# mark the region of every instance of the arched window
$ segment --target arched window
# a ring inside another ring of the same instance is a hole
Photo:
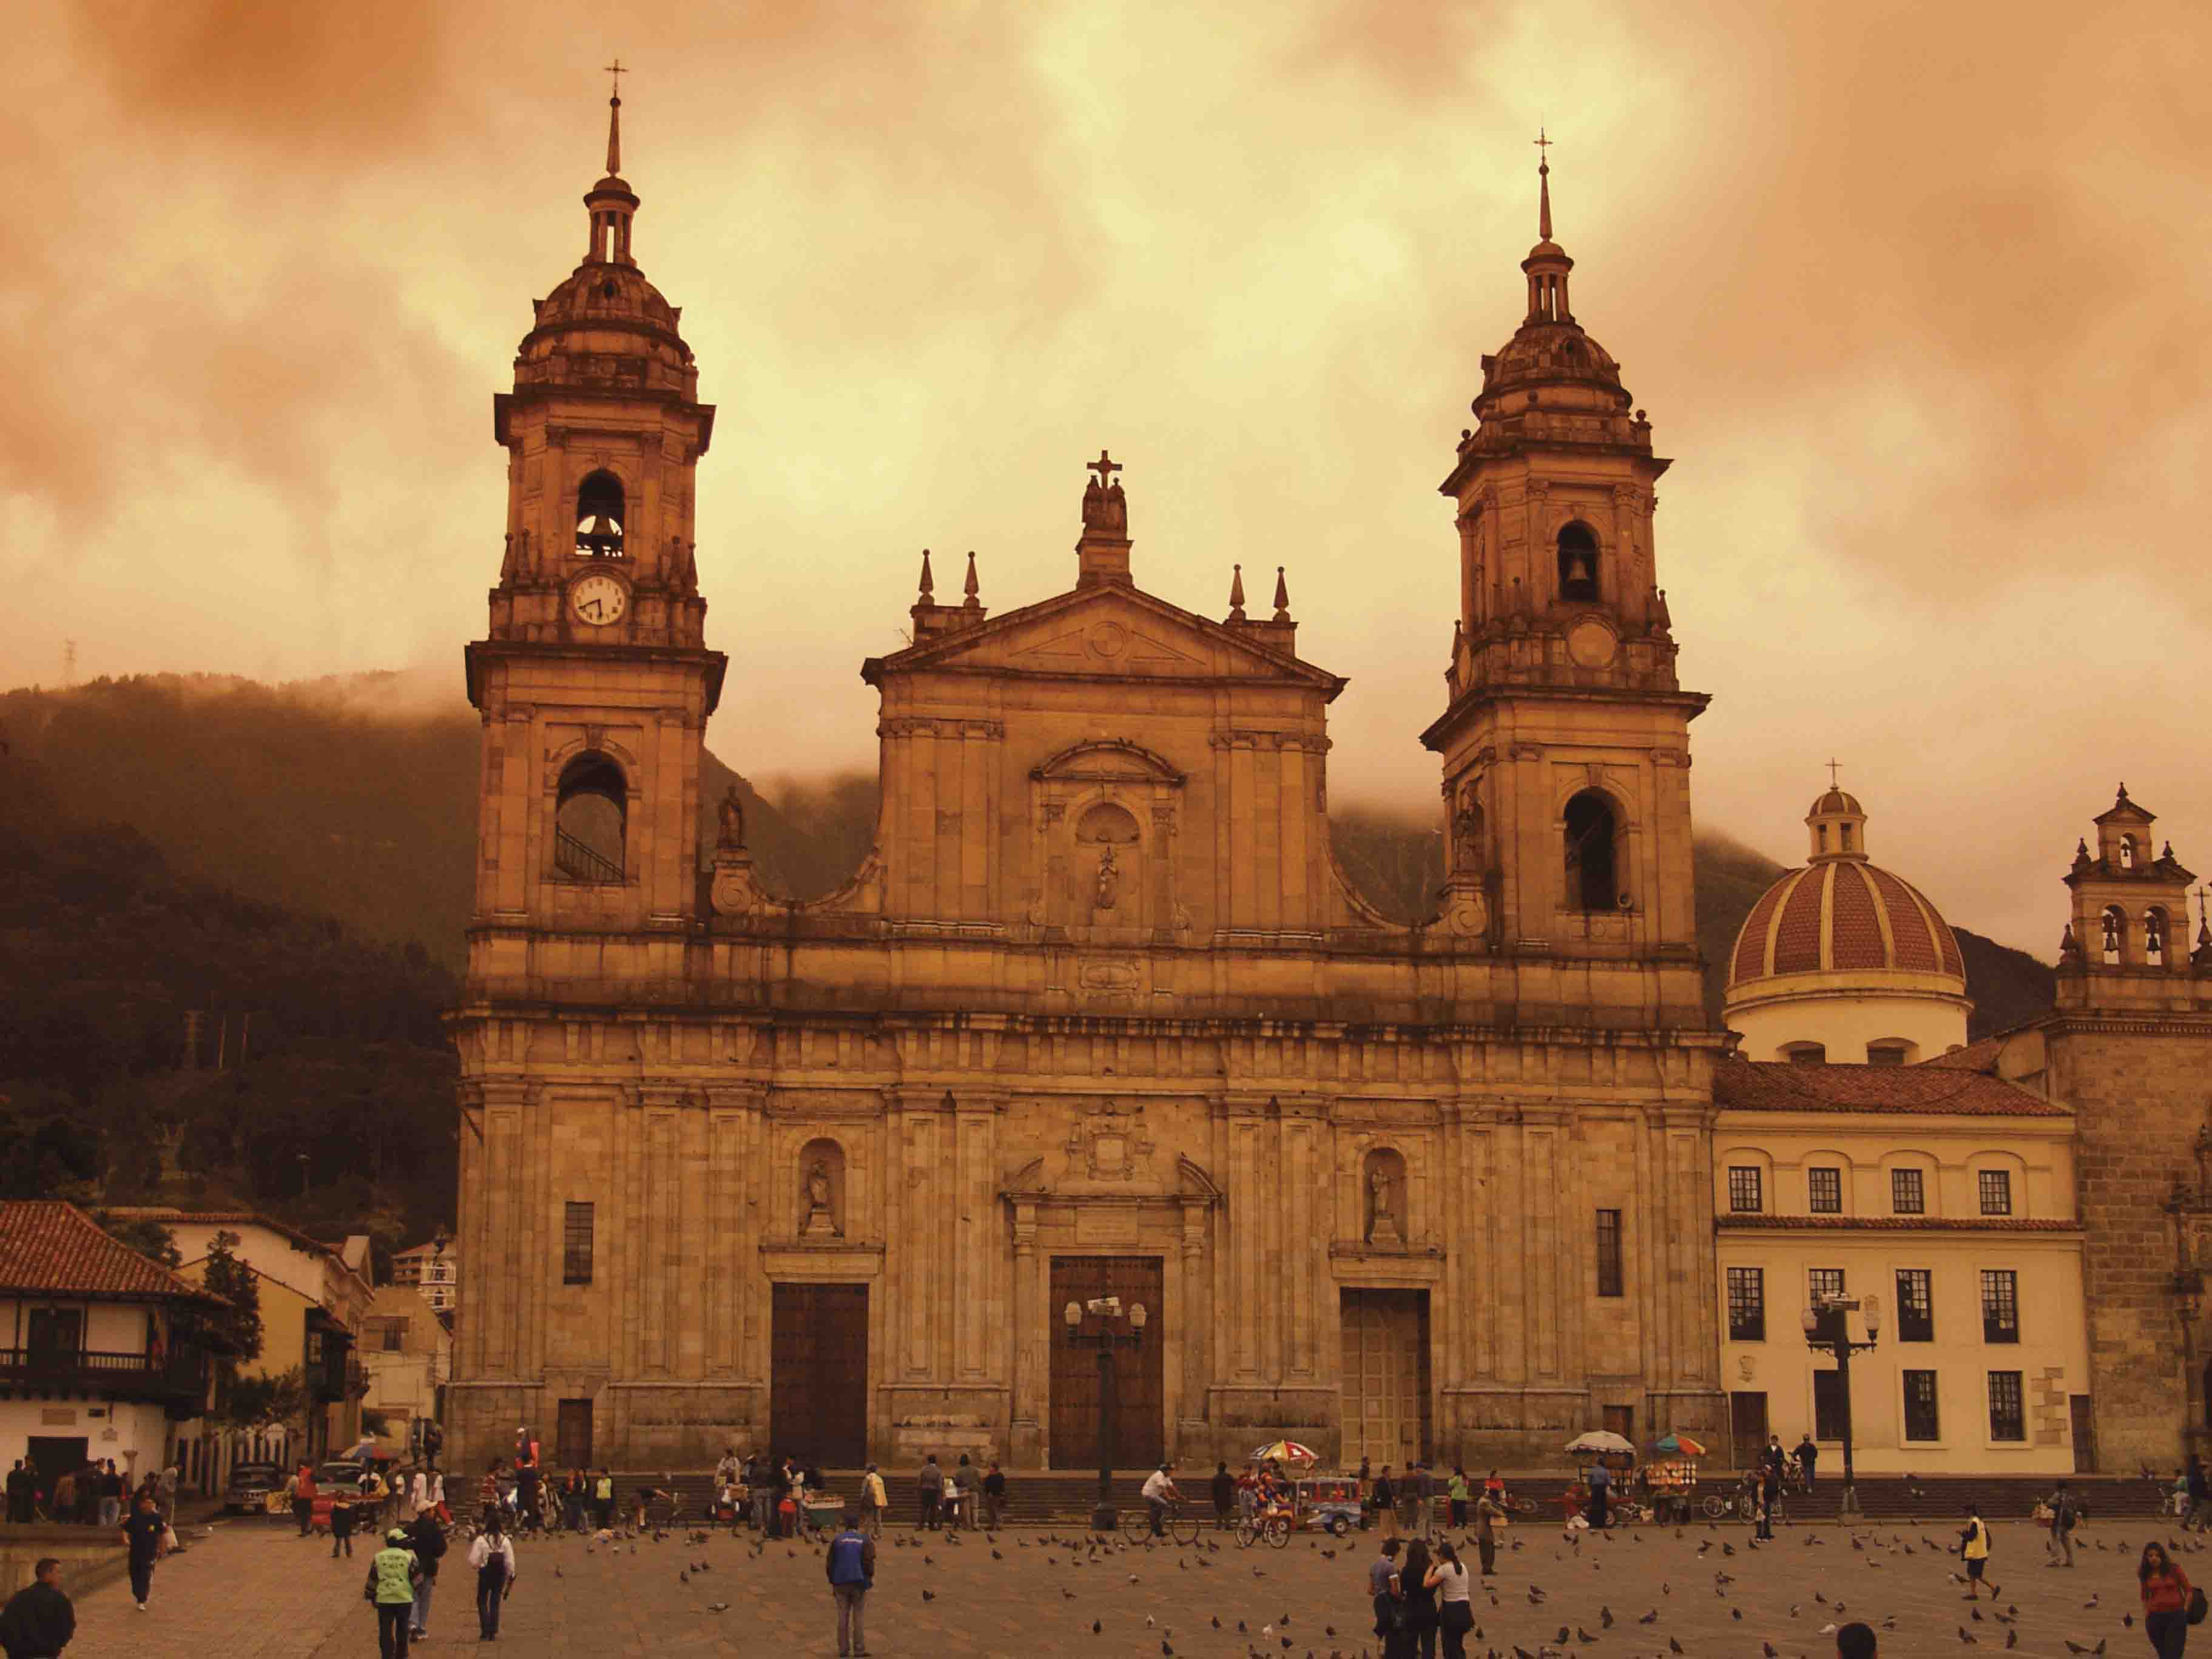
[[[1565,829],[1565,896],[1566,907],[1588,911],[1610,911],[1622,907],[1623,895],[1617,878],[1616,818],[1607,796],[1593,789],[1576,795],[1566,805]]]
[[[1838,825],[1841,851],[1847,854],[1853,851],[1852,825],[1847,822]]]
[[[2143,942],[2145,960],[2151,966],[2165,966],[2168,925],[2167,913],[2160,907],[2154,906],[2146,911],[2143,920]]]
[[[589,474],[580,485],[577,496],[576,554],[580,556],[617,558],[623,556],[626,497],[622,483],[611,472],[602,470]]]
[[[626,878],[627,785],[622,770],[608,756],[588,750],[572,760],[562,771],[556,793],[554,866],[568,880],[594,884],[619,884]]]
[[[2135,839],[2131,834],[2124,834],[2120,840],[2118,849],[2120,868],[2130,871],[2135,867],[2136,849]]]
[[[2125,926],[2125,914],[2118,905],[2106,907],[2100,916],[2102,960],[2108,964],[2117,964],[2122,961]]]
[[[1559,592],[1563,600],[1595,601],[1599,597],[1597,567],[1598,549],[1595,536],[1587,526],[1578,522],[1565,526],[1559,532],[1557,542]]]

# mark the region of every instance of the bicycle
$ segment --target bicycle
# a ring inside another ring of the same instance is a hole
[[[1165,1505],[1161,1518],[1162,1535],[1182,1546],[1192,1546],[1197,1544],[1200,1526],[1196,1516],[1186,1513],[1182,1503],[1171,1501]],[[1152,1516],[1149,1503],[1124,1512],[1121,1521],[1122,1534],[1132,1543],[1143,1543],[1152,1537]]]
[[[1291,1517],[1287,1514],[1279,1510],[1245,1516],[1240,1518],[1236,1531],[1237,1540],[1241,1547],[1249,1548],[1261,1541],[1277,1549],[1287,1548],[1291,1531]]]

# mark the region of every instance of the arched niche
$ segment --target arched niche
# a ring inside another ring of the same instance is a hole
[[[2118,904],[2106,906],[2100,917],[2101,960],[2107,964],[2119,964],[2124,958],[2126,947],[2127,918],[2124,910]]]
[[[563,766],[555,788],[553,866],[565,880],[588,884],[619,884],[626,878],[628,781],[621,766],[610,756],[595,749],[580,751]]]
[[[1045,930],[1066,930],[1070,938],[1130,943],[1168,938],[1188,923],[1176,902],[1172,843],[1185,775],[1162,757],[1124,739],[1095,739],[1063,751],[1031,770],[1034,856],[1038,884],[1028,920]]]
[[[830,1238],[844,1237],[848,1230],[847,1187],[844,1149],[836,1139],[817,1136],[800,1148],[795,1171],[796,1231],[801,1238]]]
[[[1363,1158],[1361,1171],[1362,1237],[1370,1245],[1399,1246],[1412,1234],[1407,1207],[1408,1186],[1407,1159],[1395,1147],[1379,1146],[1369,1150]]]
[[[1603,788],[1589,787],[1579,791],[1566,802],[1563,815],[1562,908],[1589,913],[1610,913],[1626,907],[1625,814],[1613,797]]]
[[[2148,965],[2160,967],[2166,966],[2171,944],[2171,917],[2163,906],[2153,905],[2147,908],[2142,918],[2143,957]]]

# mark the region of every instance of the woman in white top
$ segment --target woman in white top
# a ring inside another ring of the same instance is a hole
[[[513,1540],[507,1534],[496,1510],[493,1511],[489,1528],[474,1540],[468,1554],[469,1564],[477,1570],[477,1607],[481,1626],[480,1640],[496,1640],[501,1604],[511,1590],[515,1578],[516,1558]]]
[[[1466,1634],[1473,1626],[1469,1574],[1448,1540],[1438,1541],[1437,1557],[1425,1575],[1424,1583],[1437,1592],[1443,1650],[1447,1659],[1464,1659]]]

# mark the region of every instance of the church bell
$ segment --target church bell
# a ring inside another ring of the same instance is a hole
[[[597,557],[613,557],[621,556],[623,533],[605,513],[600,512],[593,517],[588,527],[579,537],[579,550]]]

